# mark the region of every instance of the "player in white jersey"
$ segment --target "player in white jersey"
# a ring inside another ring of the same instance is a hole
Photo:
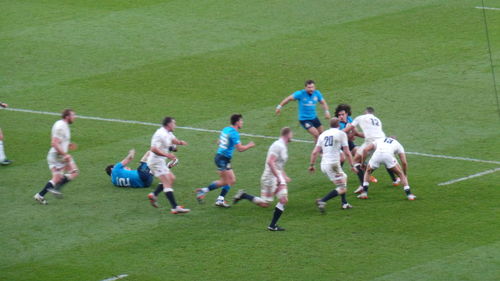
[[[368,164],[365,175],[363,186],[363,192],[357,197],[361,199],[368,199],[368,190],[369,184],[368,180],[372,172],[382,165],[396,174],[400,177],[402,183],[407,197],[410,200],[415,200],[416,196],[412,194],[410,188],[407,177],[407,162],[404,148],[393,136],[388,138],[380,139],[366,146],[365,150],[361,153],[364,160],[369,152],[367,151],[375,150]],[[399,164],[394,155],[398,155],[402,164],[402,169]]]
[[[0,165],[8,165],[12,163],[12,161],[8,159],[7,158],[4,151],[3,142],[3,134],[1,128],[0,131]],[[0,103],[0,107],[3,108],[7,108],[8,106],[8,104],[1,102]]]
[[[51,138],[51,148],[48,153],[47,159],[49,167],[52,173],[52,178],[39,193],[35,194],[34,199],[43,205],[47,205],[47,201],[44,197],[47,192],[51,192],[59,198],[62,196],[61,189],[63,185],[76,178],[79,174],[78,168],[68,150],[72,150],[76,149],[76,145],[70,141],[71,137],[69,125],[70,125],[75,121],[76,117],[75,112],[71,109],[65,109],[62,114],[62,119],[57,121],[52,127]]]
[[[309,171],[314,173],[316,160],[322,151],[321,170],[333,183],[337,187],[322,198],[316,200],[317,207],[323,214],[325,211],[326,202],[331,199],[341,194],[341,208],[346,210],[353,207],[346,201],[347,181],[347,176],[343,171],[341,165],[341,150],[343,151],[350,164],[353,171],[357,172],[356,168],[354,167],[351,153],[348,144],[348,138],[345,132],[339,130],[339,119],[335,117],[330,120],[330,126],[331,128],[321,134],[316,145],[311,154]]]
[[[176,120],[171,117],[165,117],[162,123],[162,127],[158,129],[153,136],[151,142],[151,152],[148,157],[147,164],[154,176],[159,178],[160,182],[155,191],[147,195],[153,207],[158,207],[157,200],[157,196],[163,191],[171,205],[171,213],[175,214],[182,213],[187,213],[191,210],[184,208],[176,203],[172,187],[175,180],[175,176],[170,169],[178,163],[178,159],[172,152],[176,145],[187,145],[187,142],[176,138],[173,133],[176,127]],[[166,162],[167,158],[171,160],[168,164]]]
[[[358,149],[354,158],[355,165],[358,169],[358,175],[360,178],[364,178],[364,172],[362,166],[363,161],[361,161],[362,153],[368,145],[386,137],[386,136],[382,128],[382,123],[380,119],[374,115],[375,111],[372,107],[366,107],[364,114],[359,116],[354,119],[352,123],[347,126],[344,130],[347,133],[359,126],[363,132],[364,138],[364,142]],[[399,183],[393,172],[388,169],[387,171],[389,174],[393,182],[393,184],[398,185]],[[373,182],[377,182],[376,178],[372,177],[369,179]],[[358,188],[355,192],[357,193],[361,192],[362,188]],[[368,152],[372,152],[369,149]]]
[[[281,129],[280,138],[271,145],[268,150],[264,171],[261,177],[261,197],[254,196],[246,193],[244,190],[240,190],[234,197],[234,204],[243,199],[246,199],[261,207],[268,207],[271,202],[273,201],[275,196],[279,199],[276,205],[271,223],[268,227],[268,230],[273,231],[284,231],[285,229],[277,225],[277,223],[288,201],[288,190],[287,183],[291,181],[285,171],[284,166],[288,159],[288,153],[287,144],[292,140],[293,134],[290,128],[286,127]]]

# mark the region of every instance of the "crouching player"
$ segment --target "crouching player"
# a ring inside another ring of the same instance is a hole
[[[286,127],[281,129],[281,137],[273,143],[268,150],[264,171],[261,178],[261,197],[254,196],[246,193],[244,190],[240,190],[234,197],[234,204],[243,199],[246,199],[261,207],[268,207],[273,200],[275,195],[279,201],[276,205],[272,220],[268,228],[271,231],[284,231],[285,229],[277,225],[277,223],[288,201],[288,192],[287,183],[290,182],[290,178],[286,174],[284,168],[286,162],[288,158],[287,144],[291,141],[293,134],[290,128]]]
[[[369,151],[375,150],[369,162],[364,177],[363,192],[357,197],[361,199],[368,199],[368,192],[369,184],[368,180],[373,171],[377,169],[381,164],[394,173],[400,178],[408,200],[415,200],[416,196],[412,194],[410,188],[407,177],[407,166],[408,166],[404,149],[402,145],[393,137],[389,137],[367,145],[362,152],[363,161],[365,159]],[[394,155],[397,154],[402,162],[402,170]]]
[[[153,181],[153,177],[148,166],[146,162],[149,155],[151,151],[147,151],[141,160],[137,170],[133,170],[126,166],[133,160],[135,154],[135,150],[131,149],[128,154],[122,161],[115,164],[107,166],[105,170],[107,174],[111,177],[111,180],[114,186],[121,187],[136,187],[134,188],[150,187]]]
[[[314,173],[316,159],[321,152],[323,153],[321,163],[321,170],[334,184],[337,187],[322,198],[316,200],[317,206],[321,213],[325,213],[326,202],[331,199],[339,195],[341,196],[341,209],[349,209],[353,207],[346,201],[347,181],[347,175],[343,172],[340,161],[341,148],[344,153],[353,171],[357,172],[356,168],[353,167],[353,161],[351,153],[349,149],[347,134],[339,129],[339,119],[334,117],[330,121],[330,126],[331,128],[321,134],[316,145],[311,154],[309,171]]]

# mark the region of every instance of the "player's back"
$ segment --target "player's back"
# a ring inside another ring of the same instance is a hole
[[[219,141],[217,153],[225,156],[232,159],[232,155],[236,145],[241,142],[240,141],[239,136],[239,132],[234,128],[230,126],[224,128],[221,132],[219,137]]]
[[[336,128],[332,128],[325,131],[319,136],[317,146],[321,146],[323,154],[322,159],[322,163],[328,164],[338,162],[340,161],[340,154],[342,146],[346,146],[348,145],[347,141],[347,137],[346,133]]]
[[[383,131],[382,127],[382,123],[379,118],[372,114],[366,114],[356,117],[352,123],[353,127],[359,125],[361,128],[365,136],[365,139],[380,138],[385,138],[385,134]]]
[[[125,168],[121,163],[122,162],[118,162],[113,168],[111,176],[112,183],[116,186],[125,187],[143,187],[143,183],[139,175],[137,170],[130,170]]]
[[[405,152],[403,147],[396,139],[390,138],[385,138],[376,142],[376,148],[375,152],[377,153],[381,153],[396,154],[403,153]]]

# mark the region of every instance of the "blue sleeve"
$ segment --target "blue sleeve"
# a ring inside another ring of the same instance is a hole
[[[318,102],[321,102],[323,99],[323,97],[320,91],[319,90],[315,91],[317,92],[318,100]]]
[[[118,169],[116,170],[120,169],[123,169],[124,168],[121,162],[119,162],[115,164],[113,168],[114,169]]]
[[[348,116],[347,119],[347,123],[352,123],[353,121],[352,117],[350,116]]]
[[[239,133],[235,130],[231,135],[231,139],[234,145],[236,145],[240,143],[240,137]]]
[[[301,91],[297,91],[293,93],[293,97],[295,100],[299,100],[300,99]]]

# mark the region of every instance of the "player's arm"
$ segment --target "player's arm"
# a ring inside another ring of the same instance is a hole
[[[405,153],[399,153],[399,157],[401,161],[403,172],[406,176],[407,175],[407,171],[408,165]]]
[[[173,139],[172,142],[173,144],[178,145],[188,145],[188,144],[187,142],[183,140]]]
[[[323,98],[320,102],[321,105],[323,109],[325,114],[325,118],[328,119],[332,118],[331,117],[329,110],[329,108],[327,102]]]
[[[128,154],[121,162],[121,163],[124,167],[127,166],[130,161],[133,160],[133,159],[135,155],[135,149],[131,149]]]
[[[72,158],[71,157],[68,153],[64,152],[64,151],[61,145],[61,139],[56,137],[52,137],[51,141],[51,145],[56,151],[59,155],[63,156],[66,161],[68,161]]]
[[[351,167],[351,170],[356,173],[358,172],[357,168],[354,167],[354,164],[352,155],[349,149],[349,146],[343,146],[342,149],[347,158],[349,163]]]
[[[310,172],[314,172],[315,168],[315,163],[319,154],[320,153],[322,149],[321,146],[316,146],[313,150],[310,157],[310,163],[309,168],[308,168]]]
[[[282,100],[277,106],[275,112],[277,115],[280,114],[282,107],[284,106],[291,101],[293,101],[295,99],[293,95],[293,94],[289,96]]]
[[[361,164],[362,163],[364,163],[367,156],[368,152],[374,149],[375,149],[375,145],[376,144],[372,143],[368,145],[367,145],[362,152]]]
[[[255,143],[252,141],[245,145],[240,144],[242,143],[235,144],[237,145],[235,146],[238,151],[241,152],[245,151],[255,146]]]
[[[352,132],[354,135],[355,136],[362,138],[365,138],[364,133],[359,131],[358,131],[356,127],[353,127]]]
[[[0,102],[0,107],[5,108],[9,107],[8,106],[8,104],[3,102]]]
[[[272,173],[277,179],[278,181],[278,185],[282,184],[286,184],[279,181],[279,175],[278,171],[276,167],[276,162],[277,156],[274,154],[270,154],[270,155],[267,161],[266,162],[267,165],[269,166]]]

